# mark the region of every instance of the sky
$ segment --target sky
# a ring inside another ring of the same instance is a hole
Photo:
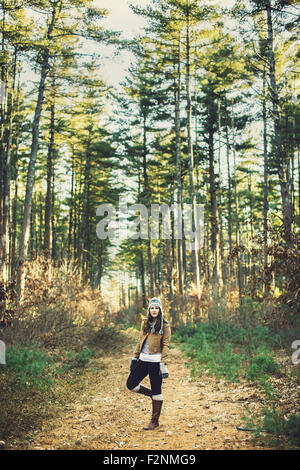
[[[124,38],[129,39],[133,39],[135,36],[143,31],[143,26],[146,25],[146,19],[133,13],[129,6],[131,3],[140,6],[145,6],[149,4],[149,0],[94,0],[93,4],[97,7],[101,8],[105,8],[110,11],[108,17],[102,20],[101,24],[112,30],[121,31]],[[119,55],[114,56],[114,47],[107,47],[103,48],[104,58],[104,64],[101,68],[101,74],[104,80],[107,81],[109,85],[117,86],[125,78],[128,67],[133,57],[130,52],[122,51]],[[212,3],[218,3],[224,7],[232,7],[236,0],[219,0]]]
[[[132,2],[129,0],[94,0],[93,4],[98,7],[108,9],[110,13],[107,18],[101,21],[101,25],[115,31],[121,31],[124,38],[128,39],[132,39],[138,34],[139,34],[145,24],[145,19],[134,14],[129,7],[130,2],[143,6],[147,4],[148,0],[133,0]],[[104,80],[108,82],[108,84],[116,86],[125,78],[127,69],[133,57],[129,52],[123,51],[115,57],[114,55],[115,47],[106,47],[104,53],[104,65],[101,69],[101,74]]]
[[[100,8],[105,8],[109,10],[110,14],[105,21],[108,27],[113,29],[122,30],[126,31],[126,36],[132,37],[138,32],[140,28],[145,22],[142,18],[135,15],[129,7],[129,4],[132,3],[141,6],[145,6],[149,1],[147,0],[94,0],[93,4]]]
[[[94,0],[93,5],[99,8],[104,8],[110,11],[108,16],[100,22],[102,26],[115,31],[120,31],[125,39],[132,39],[143,31],[143,26],[146,25],[146,19],[133,13],[129,6],[131,3],[140,6],[146,6],[151,0]],[[100,73],[102,78],[111,86],[118,87],[119,83],[124,80],[129,66],[134,56],[128,51],[122,51],[116,55],[116,48],[112,46],[105,46],[101,45],[101,58],[102,64]],[[38,81],[39,77],[34,75],[32,71],[29,69],[23,71],[23,80],[24,86],[30,86],[31,80]],[[95,52],[99,52],[99,44],[93,43],[93,41],[86,41],[86,51],[91,53]],[[222,5],[224,7],[232,7],[236,0],[215,0],[213,3]]]

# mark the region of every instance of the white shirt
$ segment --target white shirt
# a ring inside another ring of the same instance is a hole
[[[144,342],[139,358],[141,361],[152,362],[160,362],[161,360],[162,354],[160,353],[151,354],[149,353],[148,342],[148,336]]]

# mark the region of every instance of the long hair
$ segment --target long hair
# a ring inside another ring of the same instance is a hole
[[[144,334],[146,334],[151,331],[151,328],[150,323],[152,323],[154,319],[153,318],[150,313],[150,309],[148,309],[148,313],[147,317],[143,330]],[[159,313],[157,317],[156,318],[156,322],[154,327],[155,333],[158,333],[160,331],[161,327],[162,315],[161,309],[159,306]]]

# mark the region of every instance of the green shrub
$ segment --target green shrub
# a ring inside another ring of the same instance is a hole
[[[248,367],[247,367],[244,375],[247,380],[251,382],[257,381],[258,379],[268,377],[266,376],[272,375],[277,373],[279,369],[279,364],[275,361],[274,356],[270,351],[264,347],[259,347],[254,356],[250,358]]]
[[[220,352],[216,358],[215,364],[216,366],[216,372],[218,376],[223,376],[226,380],[230,381],[235,382],[239,381],[240,375],[241,363],[244,355],[235,354],[232,347],[229,343],[225,343],[223,351]]]
[[[284,434],[291,443],[292,445],[298,447],[296,448],[300,449],[300,415],[299,413],[289,417],[284,423]]]
[[[39,389],[44,389],[53,384],[53,376],[62,374],[69,369],[77,367],[82,367],[89,363],[91,357],[94,353],[90,349],[86,348],[76,354],[72,350],[66,351],[67,361],[68,362],[58,367],[55,365],[54,360],[58,360],[58,357],[50,358],[44,350],[40,349],[39,344],[36,344],[30,348],[26,347],[20,347],[14,346],[7,350],[6,355],[6,365],[2,365],[2,371],[12,372],[16,378],[18,383],[23,386]]]
[[[255,436],[255,441],[258,440],[276,448],[289,448],[300,449],[300,413],[292,415],[288,418],[285,417],[284,413],[276,409],[275,404],[270,408],[266,406],[262,408],[262,416],[260,417],[243,418],[247,425],[256,429]]]
[[[195,348],[196,343],[193,343],[193,347],[185,353],[194,360],[191,371],[193,375],[202,375],[206,369],[209,373],[209,374],[214,375],[218,378],[224,377],[227,380],[235,382],[239,380],[241,367],[241,364],[244,358],[244,354],[235,354],[230,343],[225,343],[221,349],[218,345],[209,343],[204,339],[199,349]]]
[[[185,324],[181,322],[175,333],[172,334],[172,341],[177,342],[184,342],[187,338],[192,337],[195,333],[197,328],[193,325],[190,323]]]
[[[275,374],[279,368],[270,349],[277,344],[271,331],[266,327],[262,325],[244,328],[239,325],[232,325],[219,320],[215,322],[203,323],[194,326],[181,324],[176,333],[176,340],[180,342],[182,351],[192,360],[191,367],[191,371],[193,375],[202,375],[205,370],[219,378],[223,376],[226,380],[237,382],[243,377],[252,382],[256,381],[260,383],[266,379],[269,375]]]
[[[90,349],[86,348],[85,348],[80,352],[76,353],[72,350],[68,350],[66,353],[67,360],[70,366],[66,368],[77,367],[82,367],[89,363],[90,359],[90,358],[94,353]]]
[[[95,354],[90,349],[86,348],[85,348],[80,352],[78,353],[76,357],[76,361],[78,364],[78,366],[83,366],[90,362],[90,358]]]
[[[39,345],[35,344],[32,348],[24,347],[13,347],[7,350],[6,355],[6,365],[3,366],[3,370],[12,371],[20,384],[30,387],[42,389],[52,384],[52,361],[43,350],[39,349]]]

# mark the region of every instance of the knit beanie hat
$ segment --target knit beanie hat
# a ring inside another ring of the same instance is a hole
[[[159,332],[159,334],[163,334],[163,315],[164,317],[163,308],[161,302],[159,299],[154,297],[149,301],[148,310],[148,315],[151,306],[159,306],[161,311],[161,326]],[[155,323],[151,324],[152,328],[151,330],[154,334],[154,324]]]

